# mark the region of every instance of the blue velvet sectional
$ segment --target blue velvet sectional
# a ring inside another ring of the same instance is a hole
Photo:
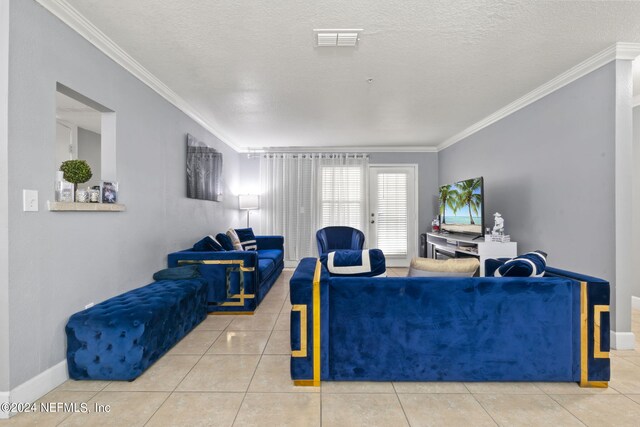
[[[301,260],[290,282],[291,316],[291,376],[296,385],[319,385],[322,380],[411,381],[573,381],[585,386],[606,387],[610,376],[609,347],[609,283],[603,280],[549,267],[544,278],[445,278],[423,277],[400,278],[330,277],[323,265],[314,257]]]
[[[253,313],[279,276],[284,267],[284,238],[280,236],[256,236],[258,251],[220,251],[200,252],[189,250],[179,251],[168,255],[168,267],[174,267],[191,264],[198,264],[200,273],[208,283],[207,298],[208,312],[213,313]]]

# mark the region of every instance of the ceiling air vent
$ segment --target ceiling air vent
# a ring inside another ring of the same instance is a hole
[[[360,29],[315,29],[314,31],[316,35],[316,42],[318,47],[355,47],[357,44],[360,32],[364,30]]]

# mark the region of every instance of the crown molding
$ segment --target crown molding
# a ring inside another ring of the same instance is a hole
[[[241,148],[232,143],[221,131],[210,124],[201,116],[199,112],[148,70],[144,67],[107,36],[65,0],[35,0],[51,13],[92,44],[102,52],[153,90],[204,128],[210,132],[224,143],[237,152],[241,152]]]
[[[617,59],[622,60],[633,60],[640,55],[640,44],[636,43],[625,43],[619,42],[594,55],[551,80],[530,92],[462,131],[447,139],[437,146],[437,151],[440,151],[466,138],[492,124],[535,102],[544,97],[612,61]]]
[[[288,147],[276,147],[246,148],[240,152],[249,154],[270,153],[303,153],[307,152],[311,153],[326,152],[337,153],[335,152],[350,153],[383,153],[392,152],[415,153],[436,153],[438,149],[434,146],[321,146],[308,147],[298,146],[292,146]]]

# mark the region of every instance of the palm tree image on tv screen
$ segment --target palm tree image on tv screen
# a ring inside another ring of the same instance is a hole
[[[482,205],[483,201],[483,179],[481,177],[462,181],[452,184],[441,186],[439,192],[439,197],[441,228],[444,230],[454,232],[482,234],[483,228],[483,209]]]

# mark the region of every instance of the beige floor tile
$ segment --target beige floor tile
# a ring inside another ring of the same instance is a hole
[[[114,381],[105,388],[106,391],[173,391],[180,382],[196,364],[201,356],[195,355],[166,355],[161,358],[144,373],[139,377],[133,381]]]
[[[638,426],[640,422],[640,405],[629,398],[621,395],[552,395],[552,397],[579,419],[586,424],[590,426],[602,426],[615,425],[616,427],[629,426]]]
[[[97,391],[66,391],[54,390],[35,402],[35,407],[31,408],[31,412],[26,412],[20,413],[14,416],[7,421],[0,421],[0,426],[55,426],[71,415],[74,407],[82,411],[82,403],[87,404],[97,393]],[[68,404],[66,408],[59,404]]]
[[[621,393],[640,394],[640,366],[634,364],[628,361],[624,358],[611,358],[611,379],[608,385]]]
[[[231,321],[240,316],[230,315],[217,315],[209,314],[204,321],[197,326],[195,330],[224,330],[231,322]]]
[[[464,383],[458,382],[394,382],[393,384],[397,393],[446,393],[450,394],[465,393],[469,394],[469,390],[465,387]]]
[[[258,365],[248,390],[250,392],[273,392],[298,393],[302,392],[307,393],[316,393],[320,391],[320,387],[308,387],[294,386],[293,382],[290,377],[290,356],[280,355],[263,355]]]
[[[222,332],[219,330],[193,330],[186,336],[167,353],[167,355],[203,355],[207,351]]]
[[[431,426],[456,426],[473,425],[474,427],[487,426],[493,426],[497,425],[472,395],[466,394],[399,394],[399,398],[405,413],[412,427]]]
[[[359,426],[366,427],[385,426],[409,426],[397,396],[393,394],[322,394],[322,427],[342,427],[346,426],[353,427]]]
[[[630,357],[640,357],[640,351],[636,349],[634,350],[611,350],[609,355],[613,358],[614,357],[619,357],[623,358]]]
[[[321,392],[326,393],[394,393],[395,391],[391,382],[340,381],[323,381],[321,384]]]
[[[624,360],[632,363],[635,365],[640,366],[640,355],[636,356],[625,357]]]
[[[533,383],[523,382],[466,382],[465,385],[471,393],[478,394],[476,393],[499,394],[544,394],[544,392]]]
[[[499,425],[510,426],[582,426],[583,424],[568,411],[547,395],[518,395],[478,394],[474,396],[489,414]]]
[[[280,313],[277,319],[277,321],[274,327],[275,332],[276,331],[289,331],[290,329],[290,310],[288,310],[288,311]]]
[[[269,338],[271,331],[224,331],[210,348],[207,354],[262,354]]]
[[[260,314],[269,312],[270,313],[279,313],[282,308],[284,297],[281,297],[277,299],[266,299],[260,303],[259,307],[256,311],[256,314]]]
[[[591,387],[580,387],[578,383],[572,382],[541,382],[543,383],[535,383],[541,390],[548,394],[620,394],[616,390],[610,387],[605,388]]]
[[[272,332],[268,342],[264,351],[264,354],[274,354],[291,355],[290,335],[290,331],[284,331],[276,330]]]
[[[89,407],[90,413],[85,414],[81,413],[77,413],[72,415],[63,421],[60,425],[65,427],[76,426],[143,426],[168,397],[170,393],[158,392],[112,392],[102,391],[95,396],[89,403]],[[95,412],[94,407],[95,404],[104,406],[109,405],[109,412]]]
[[[232,426],[233,422],[244,397],[244,393],[211,393],[189,392],[182,393],[176,392],[171,395],[145,426],[152,427],[164,427],[181,426],[197,427]]]
[[[246,391],[257,366],[260,356],[258,355],[204,355],[175,390],[180,391],[219,391],[242,392]]]
[[[283,304],[283,306],[281,310],[281,314],[283,312],[289,313],[291,311],[292,305],[290,301],[290,298],[287,296]]]
[[[320,427],[320,394],[306,393],[247,393],[245,398],[237,415],[234,427],[252,426],[279,427]]]
[[[278,316],[278,313],[257,313],[252,316],[240,316],[232,321],[227,328],[228,331],[248,330],[251,331],[268,330],[268,331],[272,330]]]
[[[102,390],[110,384],[110,381],[95,381],[73,380],[70,379],[65,382],[56,388],[56,390],[61,391],[93,391],[97,392]]]
[[[633,400],[635,402],[640,404],[640,394],[627,394],[626,396]]]

